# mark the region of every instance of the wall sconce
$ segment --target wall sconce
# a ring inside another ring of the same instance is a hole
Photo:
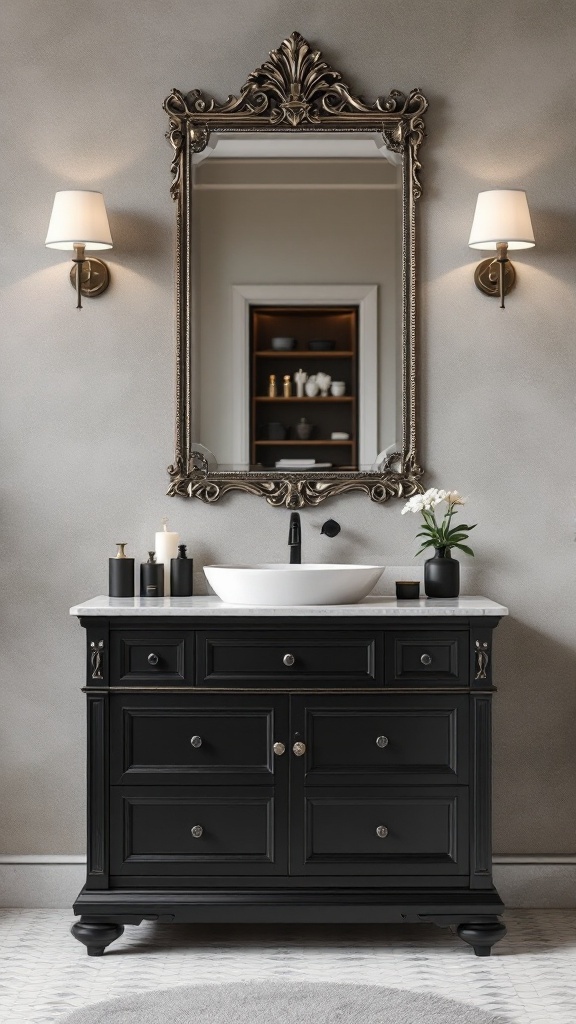
[[[81,296],[94,297],[105,291],[109,283],[109,271],[107,265],[101,260],[95,257],[85,258],[85,249],[99,250],[112,248],[112,240],[103,196],[100,192],[80,190],[67,190],[56,192],[45,245],[49,248],[74,251],[73,264],[70,273],[71,282],[77,293],[77,308],[82,308]]]
[[[500,307],[504,308],[504,297],[514,286],[516,276],[514,268],[507,255],[508,251],[533,247],[535,242],[526,195],[523,190],[506,189],[482,191],[478,196],[469,243],[470,248],[486,250],[496,250],[498,254],[495,258],[484,259],[475,269],[474,280],[478,288],[487,295],[500,297]]]

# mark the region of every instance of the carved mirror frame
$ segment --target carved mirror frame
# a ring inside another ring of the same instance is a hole
[[[352,491],[366,492],[374,502],[382,503],[393,497],[407,497],[423,489],[419,482],[422,472],[417,456],[416,363],[416,204],[421,195],[419,149],[424,137],[423,114],[429,104],[418,88],[406,95],[396,90],[370,104],[352,94],[339,73],[296,31],[269,55],[269,59],[249,75],[238,96],[231,96],[221,105],[196,89],[186,94],[174,89],[163,104],[170,120],[166,136],[173,148],[171,194],[177,205],[176,278],[176,432],[174,461],[168,468],[171,480],[168,495],[199,498],[210,504],[232,490],[264,496],[270,505],[292,508],[318,504],[329,497]],[[402,451],[389,456],[379,471],[349,473],[326,471],[315,474],[232,471],[212,473],[203,454],[194,450],[191,426],[193,320],[192,257],[192,156],[205,148],[213,131],[221,133],[258,132],[380,132],[388,149],[402,155]]]

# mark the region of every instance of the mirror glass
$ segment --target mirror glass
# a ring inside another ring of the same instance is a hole
[[[402,450],[402,155],[390,152],[378,133],[212,133],[207,147],[193,158],[192,224],[195,310],[191,408],[193,447],[208,448],[210,469],[261,472],[330,470],[347,473],[375,468],[380,453]]]

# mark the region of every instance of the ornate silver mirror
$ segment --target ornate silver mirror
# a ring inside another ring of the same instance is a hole
[[[174,90],[164,103],[171,122],[167,136],[174,150],[172,194],[177,206],[176,305],[176,450],[168,493],[212,502],[233,489],[265,497],[270,504],[295,508],[350,491],[363,491],[378,503],[420,490],[416,429],[416,206],[421,193],[418,153],[423,137],[426,100],[418,89],[406,96],[396,90],[370,104],[352,94],[342,78],[298,33],[291,34],[248,79],[239,94],[219,103],[195,90],[187,94]]]

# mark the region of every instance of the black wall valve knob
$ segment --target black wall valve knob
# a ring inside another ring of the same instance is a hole
[[[321,534],[325,535],[332,538],[338,535],[341,531],[341,527],[338,522],[333,519],[328,519],[322,526],[321,530]]]

